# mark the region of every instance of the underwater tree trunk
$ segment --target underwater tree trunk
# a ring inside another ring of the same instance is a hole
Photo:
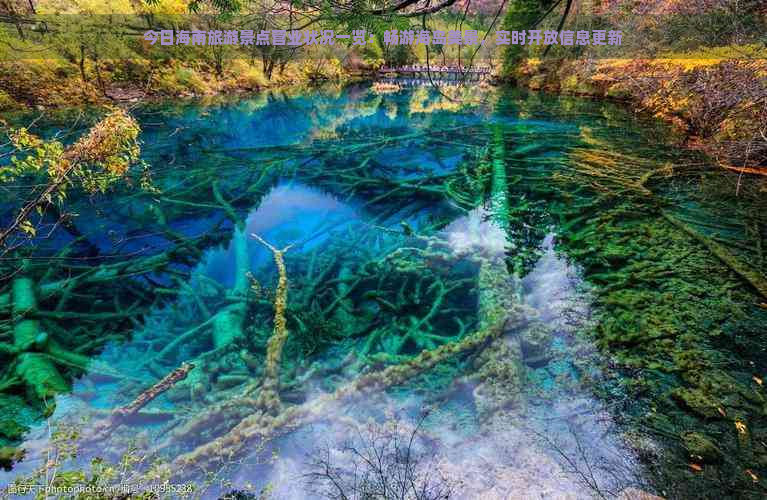
[[[515,332],[495,339],[491,348],[483,351],[477,361],[478,367],[476,376],[481,382],[474,390],[475,403],[481,420],[485,422],[499,410],[512,409],[523,412],[525,408],[525,402],[522,395],[525,374],[519,333]],[[510,272],[505,261],[505,253],[485,257],[481,263],[478,277],[479,305],[479,329],[504,321],[518,305],[520,301],[518,276]],[[491,221],[503,230],[504,235],[509,235],[509,214],[508,191],[505,159],[505,148],[501,128],[495,127],[493,132],[491,152],[492,164],[492,188],[490,201]]]
[[[337,299],[324,312],[326,316],[332,315],[342,327],[342,331],[345,336],[352,333],[355,319],[351,312],[353,309],[353,303],[349,296],[352,290],[350,283],[354,276],[348,265],[342,265],[337,276],[339,283],[337,287]]]
[[[279,387],[279,373],[281,366],[283,348],[288,338],[288,333],[286,316],[288,280],[283,255],[290,249],[291,245],[279,250],[264,240],[259,236],[253,233],[254,237],[271,251],[278,270],[278,285],[275,293],[274,308],[274,326],[273,333],[268,342],[264,378],[261,394],[259,398],[260,405],[265,409],[273,411],[279,409],[280,403],[278,391]]]
[[[503,135],[501,127],[495,126],[493,129],[492,148],[491,152],[492,162],[492,178],[491,207],[492,219],[507,235],[509,228],[509,213],[508,190],[505,156],[505,148]]]
[[[14,349],[23,353],[18,356],[15,370],[17,375],[26,383],[30,395],[44,401],[56,394],[67,390],[67,384],[49,357],[42,353],[24,352],[31,348],[42,336],[39,330],[39,321],[28,317],[37,311],[37,302],[34,283],[29,277],[19,277],[14,280],[12,286],[12,310],[15,323],[13,331]]]
[[[517,308],[507,311],[505,322],[490,325],[471,334],[461,340],[447,343],[434,350],[424,350],[415,358],[379,371],[362,375],[353,381],[338,388],[335,392],[324,394],[305,403],[285,409],[276,415],[261,411],[253,411],[226,434],[177,457],[171,466],[181,477],[193,470],[211,470],[221,465],[223,457],[234,460],[252,451],[265,442],[293,427],[319,419],[328,412],[328,408],[343,402],[347,403],[376,394],[391,386],[401,384],[451,358],[482,349],[504,332],[521,329],[527,323]],[[217,418],[226,418],[226,415],[216,415]],[[172,437],[179,438],[183,431]]]
[[[248,284],[247,279],[248,266],[249,262],[247,250],[247,242],[245,233],[243,228],[237,227],[234,231],[232,243],[235,260],[235,270],[234,285],[229,293],[229,297],[240,299],[235,303],[230,305],[216,315],[213,321],[213,342],[216,349],[221,348],[228,345],[243,333],[243,324],[247,307],[244,299]]]
[[[238,300],[218,313],[213,320],[213,344],[216,349],[229,345],[233,340],[243,335],[243,324],[247,308],[245,297],[248,285],[247,274],[249,266],[249,260],[247,250],[247,238],[245,232],[245,224],[234,208],[223,196],[219,187],[218,180],[212,183],[213,196],[222,207],[235,226],[232,239],[232,247],[235,259],[234,283],[233,287],[229,292],[229,296]]]
[[[757,271],[742,262],[725,247],[712,239],[700,233],[691,227],[664,211],[662,215],[668,222],[682,230],[704,246],[734,272],[753,287],[761,296],[767,299],[767,280]]]
[[[279,276],[277,289],[275,294],[274,311],[274,332],[268,343],[267,360],[265,375],[268,379],[272,379],[275,383],[278,379],[282,351],[288,336],[285,314],[285,310],[287,305],[287,277],[286,270],[283,258],[284,251],[273,249],[274,259],[279,271]]]

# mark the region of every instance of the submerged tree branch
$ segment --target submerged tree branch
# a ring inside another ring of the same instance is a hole
[[[277,391],[279,384],[279,373],[283,347],[288,338],[288,332],[285,314],[287,303],[287,294],[288,284],[287,273],[284,261],[284,255],[293,245],[288,245],[282,249],[278,249],[264,240],[258,235],[253,232],[252,236],[265,246],[272,252],[279,275],[278,284],[275,296],[274,307],[274,328],[273,333],[268,343],[266,360],[265,377],[263,384],[263,390],[273,393],[278,400]]]

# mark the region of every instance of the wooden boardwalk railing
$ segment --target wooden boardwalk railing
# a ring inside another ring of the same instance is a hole
[[[478,78],[482,78],[491,74],[491,68],[483,66],[479,67],[443,66],[439,66],[411,65],[413,66],[391,67],[384,66],[379,69],[379,74],[388,74],[395,73],[398,75],[421,75],[433,74],[438,76],[443,75],[454,78],[459,77]]]

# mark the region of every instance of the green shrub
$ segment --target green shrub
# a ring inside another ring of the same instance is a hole
[[[187,92],[191,92],[197,94],[204,94],[209,92],[211,87],[196,70],[188,67],[175,66],[166,70],[161,70],[155,81],[154,89],[164,94],[177,95]]]

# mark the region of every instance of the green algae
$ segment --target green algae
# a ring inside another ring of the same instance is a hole
[[[552,330],[544,324],[540,322],[535,322],[520,335],[521,341],[521,350],[527,365],[536,365],[545,364],[552,355],[551,351],[552,337]]]
[[[638,378],[627,385],[642,404],[633,408],[636,424],[682,448],[709,464],[701,475],[658,471],[665,481],[676,481],[675,494],[686,498],[699,482],[707,483],[711,492],[739,490],[744,498],[759,498],[760,484],[744,471],[749,469],[762,478],[763,449],[750,438],[751,432],[763,432],[767,422],[760,378],[765,361],[748,355],[732,341],[737,338],[752,345],[752,355],[762,350],[758,335],[745,339],[735,333],[745,328],[756,333],[767,317],[757,304],[763,276],[723,247],[677,221],[662,208],[664,189],[674,182],[673,178],[664,185],[656,183],[654,196],[630,207],[611,192],[596,196],[598,214],[591,221],[576,218],[561,240],[562,248],[584,265],[586,278],[597,285],[597,324],[592,335],[621,368]],[[667,457],[669,467],[681,470],[685,458],[680,456],[681,464]],[[594,175],[591,170],[583,170],[584,180]],[[717,474],[728,474],[727,480],[717,479]],[[638,160],[633,166],[641,173],[642,168]]]
[[[701,434],[694,432],[686,432],[681,435],[682,442],[689,455],[692,460],[699,461],[706,463],[720,463],[723,458],[721,450],[710,440]]]

